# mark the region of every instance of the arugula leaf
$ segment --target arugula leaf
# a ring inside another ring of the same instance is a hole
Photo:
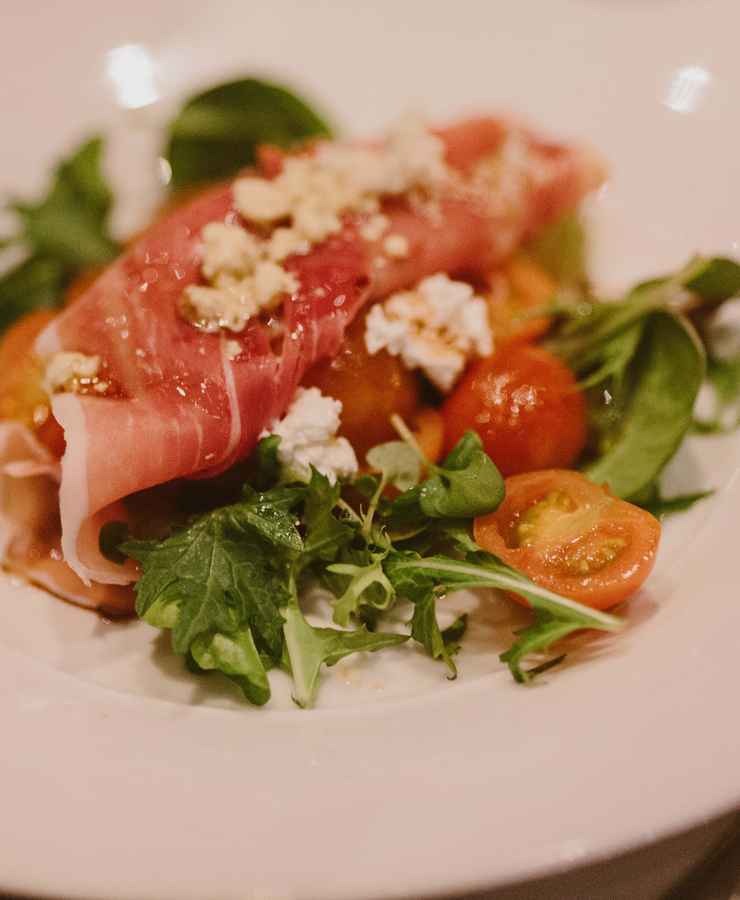
[[[433,659],[442,660],[448,668],[449,673],[448,678],[453,681],[457,676],[457,669],[453,657],[460,647],[458,642],[465,630],[466,620],[462,617],[451,626],[443,632],[439,627],[436,612],[437,594],[433,591],[421,591],[414,601],[414,610],[411,622],[411,637],[423,646],[425,650]]]
[[[301,99],[287,88],[254,78],[247,78],[219,85],[190,99],[172,123],[165,155],[171,167],[173,188],[178,189],[202,182],[225,178],[254,163],[258,144],[271,144],[287,148],[310,138],[331,137],[331,130],[324,120]]]
[[[256,647],[249,628],[241,628],[231,635],[227,635],[217,632],[198,635],[191,644],[189,652],[190,656],[201,670],[218,670],[239,686],[247,700],[256,705],[264,705],[269,699],[271,694],[269,682],[263,661]]]
[[[522,662],[530,654],[543,652],[559,640],[584,627],[577,622],[561,619],[544,610],[536,610],[534,624],[517,632],[517,639],[510,649],[499,656],[500,660],[507,663],[513,676],[518,683],[525,683],[563,660],[564,654],[528,670],[522,669]]]
[[[338,482],[332,485],[328,478],[312,467],[310,481],[306,488],[306,496],[303,517],[305,531],[303,552],[300,564],[302,569],[317,561],[332,562],[337,558],[340,550],[351,542],[357,530],[335,516],[335,509],[340,499],[341,486]]]
[[[423,591],[483,587],[495,588],[514,592],[526,598],[535,611],[541,612],[534,625],[520,633],[514,644],[500,659],[508,664],[515,679],[521,682],[529,680],[533,674],[521,669],[521,662],[529,653],[545,649],[557,639],[573,631],[585,629],[616,631],[623,627],[623,623],[612,615],[591,609],[539,586],[491,554],[481,550],[477,552],[468,552],[462,560],[440,555],[425,557],[412,553],[392,552],[385,561],[385,570],[398,595],[412,599],[421,597]],[[545,628],[542,623],[558,623]]]
[[[450,517],[473,517],[491,512],[499,506],[504,497],[504,482],[496,466],[483,449],[481,439],[475,432],[467,431],[440,466],[433,467],[434,474],[419,487],[419,507],[425,515],[437,518]]]
[[[391,646],[396,646],[408,641],[408,635],[371,632],[361,629],[349,631],[311,626],[305,619],[295,598],[284,612],[285,618],[284,633],[294,684],[293,700],[303,708],[311,706],[315,698],[321,665],[331,666],[351,653],[365,651],[373,652]]]

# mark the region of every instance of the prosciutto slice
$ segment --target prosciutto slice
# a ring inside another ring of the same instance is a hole
[[[137,491],[181,477],[203,477],[220,472],[250,452],[264,427],[286,410],[306,369],[319,359],[338,353],[346,328],[363,305],[439,271],[483,275],[545,223],[575,206],[601,179],[601,168],[579,149],[548,144],[517,128],[517,140],[528,152],[503,196],[486,164],[511,138],[511,129],[497,119],[475,119],[437,133],[445,143],[447,162],[461,173],[454,186],[428,209],[399,199],[384,205],[392,233],[406,236],[411,251],[405,260],[388,260],[377,244],[361,239],[357,218],[347,217],[343,230],[304,256],[290,257],[284,265],[295,274],[301,288],[283,303],[280,334],[256,319],[241,333],[209,334],[198,330],[180,316],[177,304],[185,288],[200,278],[200,232],[208,222],[238,222],[229,185],[213,188],[151,229],[40,336],[36,349],[43,357],[65,349],[101,357],[110,387],[106,395],[55,394],[51,409],[65,431],[66,451],[61,463],[60,502],[63,558],[81,579],[120,585],[130,581],[134,574],[103,559],[97,548],[97,525],[111,504]]]

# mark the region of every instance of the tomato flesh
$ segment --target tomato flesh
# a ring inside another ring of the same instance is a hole
[[[540,347],[517,343],[504,346],[492,356],[473,364],[444,406],[445,446],[449,451],[466,430],[472,429],[480,435],[485,449],[504,476],[541,469],[569,467],[579,457],[586,443],[586,408],[584,396],[578,389],[572,372],[558,359]]]
[[[410,423],[420,405],[420,389],[417,377],[405,368],[398,358],[382,351],[374,355],[368,353],[364,343],[365,315],[355,320],[348,330],[339,353],[332,359],[318,362],[305,375],[302,384],[317,387],[324,393],[342,401],[342,409],[340,434],[348,439],[362,464],[369,449],[376,445],[397,438],[396,433],[389,419],[395,413]]]
[[[546,315],[534,316],[533,312],[541,309],[551,302],[557,288],[555,281],[535,262],[522,255],[516,255],[503,269],[490,275],[490,289],[488,295],[489,318],[495,339],[498,345],[513,341],[533,341],[542,336],[549,330],[552,320]]]
[[[660,523],[648,512],[611,495],[606,488],[592,483],[578,472],[563,470],[547,470],[507,477],[505,500],[496,512],[476,520],[474,530],[476,541],[542,586],[594,608],[607,609],[625,600],[638,590],[652,570],[661,534]]]
[[[18,320],[5,332],[0,340],[0,419],[10,419],[20,421],[30,428],[55,456],[61,457],[65,447],[63,430],[51,413],[48,396],[43,387],[43,372],[41,363],[32,351],[36,337],[54,318],[55,312],[48,310],[40,310],[24,316]]]

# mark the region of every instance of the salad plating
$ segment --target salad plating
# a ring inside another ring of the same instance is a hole
[[[453,677],[467,620],[440,629],[436,606],[443,594],[462,588],[494,588],[532,609],[532,619],[500,657],[518,682],[528,681],[564,658],[542,656],[574,631],[618,631],[624,623],[612,610],[635,593],[651,572],[660,540],[659,516],[687,507],[706,495],[662,498],[659,477],[689,431],[718,431],[735,426],[740,362],[713,347],[711,324],[720,306],[740,293],[740,265],[726,258],[695,258],[671,275],[640,284],[620,300],[600,301],[586,280],[579,204],[605,177],[605,167],[592,151],[547,140],[506,118],[475,118],[437,129],[408,116],[378,142],[332,141],[329,127],[303,101],[279,87],[250,79],[214,88],[189,102],[172,125],[166,153],[173,195],[155,224],[120,248],[107,231],[111,194],[101,173],[102,140],[93,139],[57,168],[49,195],[37,204],[14,203],[20,229],[6,241],[24,247],[26,258],[0,278],[0,548],[5,565],[66,599],[118,616],[132,613],[172,634],[172,645],[193,672],[221,671],[256,705],[270,700],[269,669],[281,668],[292,675],[295,701],[305,708],[316,699],[321,668],[349,655],[415,641]],[[310,625],[301,606],[302,590],[318,583],[332,598],[334,628]],[[716,416],[695,421],[695,400],[707,376],[715,388]],[[389,629],[389,612],[402,599],[414,609],[404,634]]]

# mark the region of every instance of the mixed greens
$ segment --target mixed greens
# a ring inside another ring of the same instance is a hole
[[[263,704],[271,697],[267,672],[276,666],[292,674],[296,704],[310,706],[315,698],[321,668],[357,651],[377,651],[412,639],[446,665],[450,678],[456,675],[454,657],[467,623],[461,618],[444,632],[438,625],[435,602],[448,591],[464,588],[493,588],[516,592],[528,600],[536,614],[534,623],[520,632],[503,658],[517,681],[527,681],[543,667],[524,668],[525,657],[546,650],[552,643],[579,629],[617,631],[623,623],[613,616],[587,608],[543,588],[477,546],[470,535],[473,517],[495,510],[503,499],[503,480],[474,433],[468,432],[439,467],[425,459],[402,422],[396,422],[403,438],[371,449],[367,462],[376,471],[351,482],[332,483],[314,468],[308,482],[286,481],[277,461],[278,437],[263,438],[251,460],[249,481],[243,485],[239,500],[190,519],[162,540],[122,539],[120,523],[112,523],[102,532],[101,545],[110,558],[120,559],[119,552],[140,562],[142,576],[136,586],[138,615],[153,626],[171,630],[173,650],[185,656],[192,671],[218,670],[237,684],[251,703]],[[300,600],[302,589],[311,583],[323,585],[333,596],[333,619],[341,628],[314,627],[305,619]],[[413,603],[413,614],[405,634],[381,630],[384,617],[400,598]]]

